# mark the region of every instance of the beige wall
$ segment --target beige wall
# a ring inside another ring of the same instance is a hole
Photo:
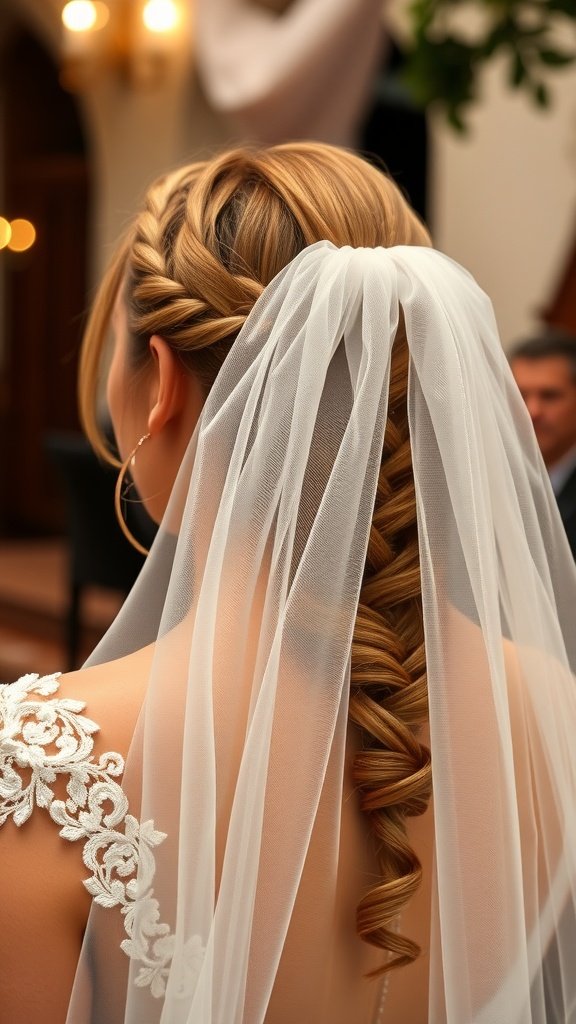
[[[533,110],[522,95],[513,95],[503,86],[504,70],[495,66],[484,78],[481,103],[470,118],[470,136],[462,140],[436,119],[433,126],[434,171],[431,191],[436,244],[464,264],[475,274],[494,302],[503,341],[505,346],[538,325],[538,313],[550,299],[569,248],[576,236],[576,70],[559,72],[551,81],[554,93],[554,108],[544,113]]]

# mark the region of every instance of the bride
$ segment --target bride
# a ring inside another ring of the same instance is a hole
[[[106,393],[120,451],[118,511],[135,487],[160,529],[140,578],[113,626],[82,671],[0,686],[0,1017],[9,1024],[398,1024],[546,1024],[576,1021],[576,824],[575,571],[526,412],[502,354],[489,301],[464,269],[431,248],[427,234],[391,180],[346,151],[311,143],[230,152],[169,174],[151,188],[101,284],[83,346],[80,389],[85,428],[97,451],[106,452],[94,413],[110,331],[114,342]]]

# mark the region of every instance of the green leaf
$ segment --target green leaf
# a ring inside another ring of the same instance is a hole
[[[512,59],[509,76],[509,82],[513,88],[518,88],[525,81],[528,76],[527,69],[523,58],[520,52],[516,51],[512,56]]]
[[[507,40],[507,34],[502,23],[498,23],[488,34],[481,46],[481,55],[486,59],[490,58]]]
[[[544,64],[551,67],[563,67],[572,64],[576,59],[576,53],[568,53],[550,49],[541,49],[539,52],[540,61]]]
[[[540,82],[534,85],[532,92],[535,103],[541,108],[547,108],[550,104],[550,94],[549,90],[544,83]]]
[[[549,12],[563,14],[573,19],[576,19],[576,12],[574,0],[544,0],[544,5],[548,10]]]
[[[458,108],[448,108],[448,121],[452,128],[460,135],[466,135],[468,128]]]
[[[508,59],[508,80],[510,88],[523,88],[533,103],[542,108],[550,104],[548,80],[551,75],[576,62],[576,53],[556,48],[555,39],[558,28],[566,29],[566,18],[576,29],[576,0],[474,0],[467,1],[479,11],[488,15],[488,24],[483,34],[474,43],[453,34],[450,27],[452,12],[462,4],[462,0],[412,0],[410,9],[414,43],[412,51],[408,54],[404,79],[416,102],[422,106],[433,103],[442,108],[451,125],[459,132],[465,130],[465,114],[467,107],[476,100],[479,72],[497,53],[505,52]],[[539,73],[536,81],[532,76],[537,68]]]
[[[415,0],[410,9],[410,14],[417,33],[425,32],[433,20],[435,15],[435,3],[430,0]]]

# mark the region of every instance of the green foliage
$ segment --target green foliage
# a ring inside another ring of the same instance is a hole
[[[551,101],[547,79],[550,74],[576,62],[576,0],[473,0],[414,0],[411,7],[414,42],[408,54],[404,78],[416,102],[423,106],[433,104],[443,109],[451,125],[459,132],[466,131],[466,111],[477,98],[480,69],[496,55],[504,55],[508,69],[507,81],[512,89],[522,89],[536,106],[547,107]],[[461,32],[467,13],[476,21],[478,13],[483,27],[477,34]],[[556,42],[560,36],[568,41],[560,47]]]

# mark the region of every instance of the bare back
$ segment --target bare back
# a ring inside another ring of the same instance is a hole
[[[58,826],[42,808],[37,807],[20,828],[9,818],[0,830],[0,905],[1,1019],[12,1024],[63,1024],[91,902],[83,882],[87,875],[81,843],[68,842],[60,836]],[[351,761],[357,738],[348,736],[347,779],[343,806],[335,926],[319,919],[319,934],[303,933],[300,923],[301,911],[315,895],[318,881],[312,843],[267,1017],[267,1024],[292,1024],[296,1020],[344,1024],[374,1024],[382,996],[382,982],[366,979],[365,974],[381,962],[381,955],[359,939],[355,932],[355,907],[377,872],[364,816],[360,813],[350,779]],[[92,738],[95,758],[110,750],[126,757],[140,709],[153,651],[151,647],[116,662],[61,676],[56,699],[79,701],[86,706],[83,714],[100,726]],[[427,936],[429,932],[429,881],[402,919],[402,927],[422,943],[424,954],[410,969],[394,973],[387,984],[382,1021],[397,1019],[399,1013],[413,1024],[425,1024],[427,1011]],[[318,940],[331,960],[329,993],[317,991],[314,960],[307,957],[306,950],[318,949]],[[428,881],[432,827],[429,816],[415,824],[414,842],[420,849]],[[66,799],[64,776],[53,784],[54,797]]]

